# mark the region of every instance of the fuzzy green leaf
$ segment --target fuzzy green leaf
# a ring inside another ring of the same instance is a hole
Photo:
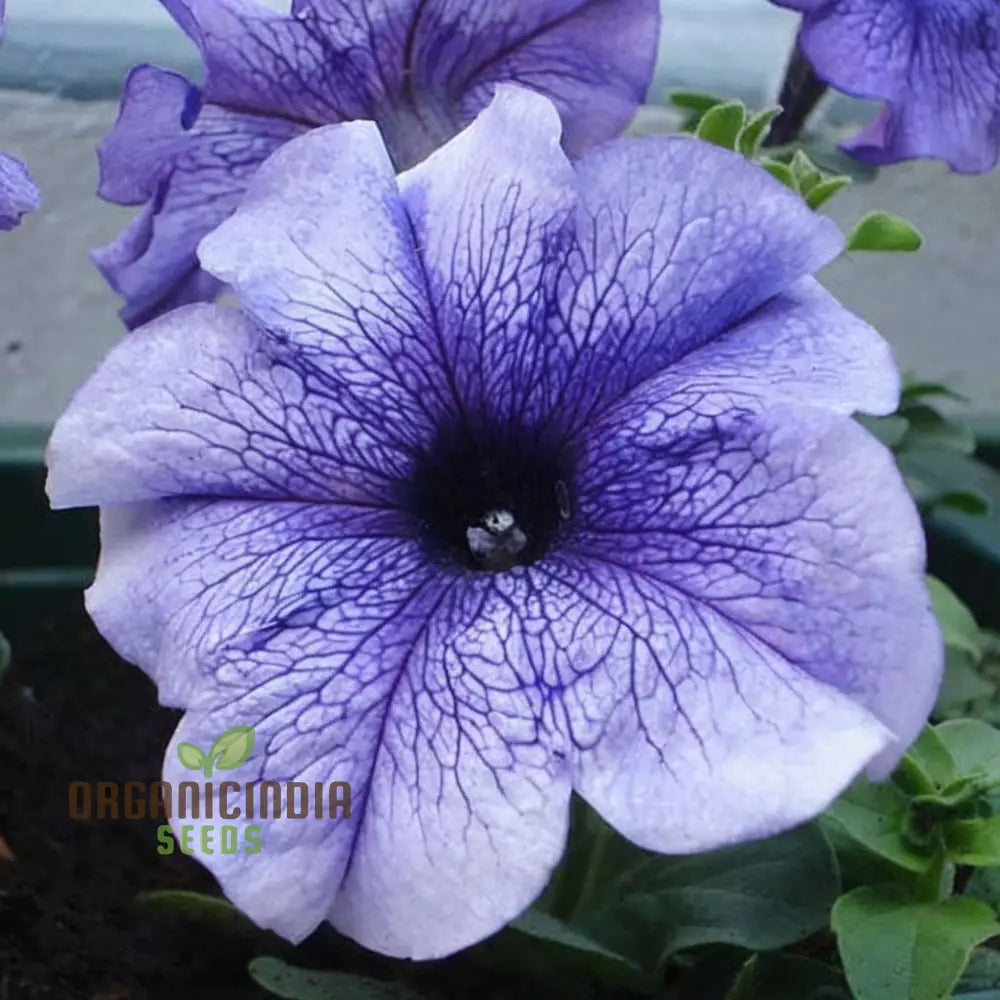
[[[923,237],[913,224],[901,217],[884,211],[875,211],[865,216],[855,227],[847,239],[846,251],[905,252],[916,252],[923,247]]]

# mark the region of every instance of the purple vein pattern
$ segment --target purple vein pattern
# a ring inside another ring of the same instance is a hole
[[[771,834],[814,817],[862,770],[884,777],[925,722],[940,680],[942,647],[925,588],[922,526],[892,458],[849,414],[894,410],[900,383],[887,344],[810,276],[842,250],[838,228],[744,158],[687,136],[618,140],[571,163],[560,146],[560,115],[544,96],[505,84],[472,126],[398,179],[377,126],[362,121],[312,131],[281,148],[257,173],[239,210],[200,245],[205,270],[233,286],[243,309],[196,303],[157,320],[116,347],[57,424],[49,448],[49,495],[55,507],[102,506],[102,557],[86,606],[113,647],[156,680],[163,703],[186,710],[164,763],[166,780],[183,780],[176,744],[207,745],[230,725],[256,726],[256,747],[239,780],[350,781],[354,795],[350,821],[265,820],[260,854],[204,857],[232,900],[261,924],[299,940],[325,919],[373,950],[420,958],[444,955],[491,934],[535,900],[562,854],[573,788],[629,839],[652,850],[683,854]]]
[[[118,123],[100,148],[100,196],[118,204],[143,206],[133,223],[112,245],[94,252],[94,260],[113,288],[126,299],[121,317],[132,328],[179,305],[216,298],[223,285],[199,266],[196,251],[199,241],[233,211],[257,168],[280,145],[314,127],[350,120],[376,120],[398,170],[412,166],[470,122],[488,103],[498,82],[514,82],[546,94],[558,105],[564,124],[566,149],[573,155],[621,133],[643,99],[651,79],[659,36],[659,0],[294,0],[290,14],[276,13],[252,0],[160,0],[197,45],[205,63],[205,83],[199,88],[177,74],[144,64],[128,77]]]
[[[1000,155],[1000,4],[995,0],[773,0],[777,4],[803,13],[799,45],[821,79],[840,90],[858,97],[882,100],[886,103],[874,122],[843,147],[859,159],[879,166],[917,158],[937,158],[948,162],[956,172],[979,173],[993,169]]]
[[[18,160],[0,151],[0,231],[9,231],[17,227],[25,214],[37,210],[40,206],[40,196],[37,187],[23,164]],[[2,43],[5,32],[6,0],[0,0],[0,43]]]

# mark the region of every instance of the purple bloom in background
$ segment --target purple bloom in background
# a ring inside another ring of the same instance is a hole
[[[163,703],[187,710],[166,756],[165,779],[182,781],[177,743],[205,745],[234,724],[256,727],[256,749],[238,779],[352,783],[353,817],[334,821],[263,820],[261,854],[204,857],[232,900],[261,924],[299,940],[324,919],[371,948],[399,956],[438,957],[487,936],[527,907],[544,887],[563,850],[572,788],[636,844],[680,854],[771,834],[815,816],[863,769],[884,777],[922,727],[940,681],[942,647],[924,584],[921,523],[889,453],[848,415],[893,411],[900,384],[887,344],[810,277],[842,250],[840,231],[766,173],[733,153],[682,135],[609,143],[572,165],[561,148],[558,111],[545,97],[507,85],[470,128],[398,179],[376,126],[359,122],[312,131],[274,154],[257,173],[239,210],[200,246],[205,269],[234,288],[244,309],[198,304],[164,316],[118,345],[57,424],[49,448],[49,494],[55,507],[102,506],[102,558],[87,608],[112,645],[156,680]]]
[[[19,160],[0,152],[0,231],[8,231],[17,227],[25,214],[37,210],[40,206],[40,194],[26,168]],[[6,0],[0,0],[0,44],[4,38],[5,30]]]
[[[100,148],[101,196],[115,203],[144,206],[139,216],[113,245],[94,252],[94,259],[113,288],[125,298],[122,319],[132,328],[181,304],[214,299],[224,285],[199,267],[196,251],[200,239],[231,214],[260,163],[283,143],[317,126],[357,119],[377,121],[397,170],[408,169],[468,124],[488,103],[498,82],[513,81],[553,98],[564,121],[566,148],[574,155],[621,132],[644,97],[652,76],[659,35],[659,0],[294,0],[291,14],[276,13],[251,0],[161,0],[165,7],[199,47],[206,67],[202,89],[177,74],[150,66],[138,66],[128,78],[118,124]]]
[[[978,173],[993,169],[1000,154],[1000,4],[995,0],[774,0],[776,4],[804,13],[798,44],[818,75],[832,86],[856,97],[885,100],[886,104],[874,122],[843,148],[861,160],[879,165],[926,157],[943,159],[959,172]]]

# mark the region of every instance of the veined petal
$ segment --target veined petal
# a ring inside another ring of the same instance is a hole
[[[821,3],[802,0],[781,0],[781,5],[804,12],[799,44],[820,77],[838,89],[859,97],[881,99],[889,102],[878,119],[844,148],[860,159],[883,165],[920,157],[945,159],[957,172],[977,173],[993,169],[1000,154],[1000,6],[993,0],[825,0]]]
[[[545,317],[550,307],[547,271],[568,247],[568,223],[576,195],[573,169],[560,147],[560,120],[550,101],[522,88],[504,87],[470,128],[419,166],[400,177],[399,184],[426,273],[442,361],[464,409],[527,417],[539,408],[538,390],[543,360],[551,350]]]
[[[35,211],[40,207],[41,201],[38,189],[24,165],[13,157],[0,153],[0,230],[8,231],[17,227],[25,214]]]
[[[331,349],[326,367],[316,367],[308,359],[273,355],[268,339],[240,312],[220,306],[198,305],[175,311],[122,340],[77,395],[55,427],[48,448],[48,495],[54,507],[110,505],[177,496],[289,499],[376,504],[393,502],[395,480],[408,470],[411,451],[430,433],[430,423],[415,401],[375,370],[342,372]]]
[[[885,416],[898,408],[902,379],[888,343],[866,322],[846,309],[814,279],[805,277],[755,311],[740,324],[686,356],[641,387],[639,399],[646,401],[678,392],[692,398],[699,392],[718,401],[727,400],[733,408],[803,402],[847,415],[859,412]]]
[[[422,405],[426,412],[440,412],[454,405],[454,389],[446,382],[425,277],[415,248],[412,227],[398,192],[395,175],[375,124],[354,122],[312,131],[273,155],[254,177],[239,210],[201,243],[201,263],[214,275],[232,285],[244,304],[275,342],[311,358],[342,383],[382,398],[388,406]]]
[[[362,5],[346,0],[295,0],[301,17],[316,25],[316,35],[349,30],[360,39],[357,48],[370,50],[370,67],[352,64],[358,82],[368,80],[369,96],[398,165],[409,168],[431,151],[426,140],[437,138],[436,146],[470,122],[490,101],[499,83],[518,83],[553,99],[564,121],[566,149],[574,154],[620,133],[644,98],[652,76],[660,32],[660,10],[656,0],[498,0],[470,3],[457,0],[377,0]]]
[[[624,560],[567,557],[536,570],[539,587],[560,610],[547,639],[565,663],[558,707],[571,750],[574,789],[624,836],[646,849],[671,854],[694,853],[779,833],[810,819],[827,807],[892,739],[886,727],[861,705],[836,688],[816,681],[716,609],[625,564]]]
[[[268,640],[281,630],[312,625],[343,603],[363,600],[384,614],[400,612],[410,591],[425,585],[433,573],[417,552],[399,512],[331,504],[187,499],[103,508],[101,514],[101,555],[96,579],[86,596],[87,609],[103,634],[121,655],[142,668],[157,684],[162,703],[185,708],[202,688],[237,682],[238,676],[212,668],[223,651],[243,650]]]
[[[160,0],[169,13],[198,46],[205,65],[205,92],[207,100],[227,107],[248,109],[308,125],[319,125],[370,116],[371,104],[356,101],[354,93],[342,86],[341,68],[355,59],[354,46],[371,42],[359,38],[344,24],[327,25],[327,34],[317,34],[306,20],[273,10],[253,0]]]
[[[263,638],[250,639],[219,656],[217,682],[191,704],[167,754],[164,777],[175,784],[186,776],[174,752],[180,740],[208,746],[218,733],[233,725],[253,725],[257,747],[238,779],[351,783],[351,817],[320,821],[260,819],[260,854],[202,856],[228,896],[258,923],[298,941],[324,919],[369,948],[401,957],[436,958],[486,937],[522,911],[541,892],[562,852],[568,825],[569,781],[562,753],[551,748],[537,717],[541,707],[528,664],[518,659],[518,621],[508,598],[493,593],[494,581],[482,576],[460,588],[453,579],[399,576],[378,586],[378,599],[363,593],[339,602],[311,624],[294,625]],[[385,600],[391,586],[399,598]]]
[[[589,153],[578,166],[577,246],[558,282],[560,321],[565,330],[564,379],[572,383],[559,407],[568,426],[582,426],[591,414],[745,320],[764,303],[836,258],[844,240],[835,223],[810,210],[802,200],[763,170],[734,153],[686,136],[657,137],[621,141]]]
[[[850,418],[803,405],[735,408],[730,400],[695,385],[688,391],[655,386],[644,399],[639,392],[593,429],[578,498],[579,538],[573,549],[636,579],[636,586],[692,607],[690,614],[674,614],[671,635],[682,638],[700,621],[722,623],[735,641],[744,636],[752,663],[761,658],[799,672],[851,698],[881,721],[893,736],[873,770],[886,775],[919,732],[932,707],[940,682],[943,658],[940,634],[924,583],[925,553],[920,518],[889,452]],[[729,643],[710,669],[719,672],[730,662],[734,676],[744,677],[735,645]]]
[[[252,0],[162,0],[165,7],[200,49],[205,65],[205,87],[197,88],[177,75],[141,66],[128,81],[120,122],[102,150],[102,197],[132,205],[156,199],[155,216],[169,199],[162,234],[141,223],[138,228],[157,243],[147,259],[134,230],[96,257],[109,282],[127,298],[123,317],[131,328],[183,301],[215,297],[220,288],[197,273],[190,246],[233,211],[254,168],[277,146],[309,128],[361,119],[377,122],[397,170],[412,167],[460,131],[490,102],[499,84],[524,83],[553,99],[566,125],[566,148],[574,153],[619,133],[634,113],[651,79],[659,33],[659,0],[408,0],[294,2],[292,14],[276,12]],[[184,191],[171,198],[164,178],[187,175]]]
[[[271,152],[304,129],[289,121],[232,111],[202,103],[202,93],[182,76],[150,66],[139,66],[129,74],[118,122],[98,150],[101,173],[100,196],[122,204],[144,204],[143,210],[113,245],[94,251],[93,258],[112,287],[127,300],[121,315],[131,329],[170,309],[191,302],[215,298],[223,284],[201,270],[196,251],[201,239],[231,214],[242,197],[247,181]]]

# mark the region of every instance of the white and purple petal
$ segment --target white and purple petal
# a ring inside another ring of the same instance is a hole
[[[858,97],[884,100],[885,106],[874,122],[844,147],[856,157],[874,164],[890,164],[910,159],[930,157],[945,160],[958,172],[979,173],[993,169],[1000,155],[1000,5],[994,0],[773,0],[803,14],[799,45],[821,78],[838,89]]]
[[[658,0],[477,0],[472,4],[450,0],[329,0],[295,3],[291,14],[278,13],[252,0],[161,0],[200,49],[206,69],[203,89],[165,71],[140,66],[128,80],[119,122],[101,149],[101,196],[121,204],[146,204],[143,216],[110,247],[95,252],[95,259],[111,285],[126,299],[122,317],[131,329],[181,303],[214,298],[223,286],[200,271],[193,252],[199,240],[233,212],[253,171],[273,149],[309,128],[358,119],[377,121],[397,169],[414,165],[462,129],[489,103],[498,85],[513,80],[552,97],[564,121],[566,148],[574,153],[620,133],[643,98],[652,73],[659,33]]]
[[[942,643],[923,583],[924,553],[919,517],[889,454],[849,418],[856,409],[885,414],[895,406],[900,378],[884,341],[819,287],[812,274],[841,250],[840,234],[757,166],[691,138],[656,138],[604,148],[573,166],[561,146],[558,109],[533,91],[503,86],[473,127],[399,178],[375,124],[356,122],[311,131],[276,152],[256,173],[238,210],[200,245],[205,270],[234,289],[244,309],[185,308],[121,343],[57,425],[50,449],[50,494],[56,505],[102,504],[103,556],[87,607],[113,645],[155,678],[163,701],[186,710],[164,769],[177,782],[176,743],[206,743],[229,725],[254,725],[258,739],[247,777],[352,783],[351,821],[264,820],[262,854],[204,857],[228,894],[260,924],[298,940],[325,918],[370,948],[405,957],[439,957],[488,935],[525,908],[543,887],[561,852],[573,787],[625,835],[653,850],[691,852],[781,831],[818,813],[862,770],[884,777],[925,722],[941,675]]]
[[[9,231],[15,228],[21,223],[23,216],[38,209],[41,203],[39,190],[24,164],[15,158],[0,152],[0,231]],[[2,43],[5,33],[6,0],[0,0],[0,43]]]
[[[352,816],[323,821],[238,817],[235,826],[260,825],[262,853],[203,856],[229,897],[261,925],[299,941],[325,919],[370,948],[403,957],[438,958],[487,936],[524,910],[544,887],[560,857],[566,836],[570,780],[563,738],[546,717],[545,696],[517,608],[529,597],[524,579],[461,578],[432,567],[395,512],[312,504],[165,501],[103,513],[103,552],[97,579],[87,596],[88,610],[117,649],[143,666],[157,682],[163,702],[187,709],[165,757],[164,778],[175,785],[191,776],[177,765],[176,745],[184,740],[204,747],[233,724],[255,727],[255,753],[235,777],[243,784],[270,779],[282,783],[349,782]],[[175,808],[174,827],[207,822],[179,818]]]
[[[409,469],[413,453],[429,434],[429,418],[418,399],[394,383],[391,367],[359,369],[349,343],[342,345],[342,367],[336,363],[337,345],[332,342],[322,367],[298,355],[275,356],[270,339],[239,311],[215,305],[197,304],[166,315],[118,344],[74,399],[53,432],[48,448],[50,502],[57,508],[85,505],[112,505],[172,497],[235,498],[392,504],[395,481]]]
[[[771,667],[786,675],[805,676],[848,697],[871,713],[890,735],[872,769],[884,778],[918,734],[934,703],[943,667],[941,640],[924,582],[925,553],[921,521],[890,453],[848,416],[784,399],[773,393],[740,395],[741,386],[712,388],[685,374],[643,386],[592,426],[579,484],[576,551],[583,559],[606,564],[690,610],[665,631],[675,636],[697,626],[729,636],[710,670],[752,674]],[[802,381],[785,380],[786,389],[803,388]],[[831,800],[840,789],[826,790]]]
[[[7,154],[0,153],[0,230],[7,231],[17,228],[25,215],[38,209],[41,203],[38,188],[23,163]]]
[[[720,378],[730,374],[741,347],[730,335],[744,324],[747,349],[798,345],[802,379],[819,388],[817,364],[836,382],[838,369],[868,378],[869,390],[830,405],[884,412],[893,410],[898,396],[897,378],[886,345],[872,330],[805,278],[836,257],[844,244],[840,231],[765,172],[730,152],[683,136],[624,140],[586,155],[573,169],[559,146],[558,121],[545,99],[518,88],[502,88],[488,110],[462,135],[398,180],[423,261],[444,357],[470,410],[486,408],[532,423],[556,423],[564,430],[575,430],[636,385],[672,367],[717,338],[729,337],[717,358]],[[518,136],[534,149],[531,159],[516,156]]]
[[[200,240],[233,212],[258,166],[277,148],[303,131],[303,126],[282,119],[229,110],[203,102],[203,93],[178,74],[150,66],[139,66],[129,74],[118,122],[97,150],[101,171],[100,196],[119,204],[144,206],[138,215],[112,245],[93,251],[93,259],[109,283],[126,301],[121,314],[127,325],[133,328],[182,304],[215,299],[224,284],[201,270],[196,253]]]

